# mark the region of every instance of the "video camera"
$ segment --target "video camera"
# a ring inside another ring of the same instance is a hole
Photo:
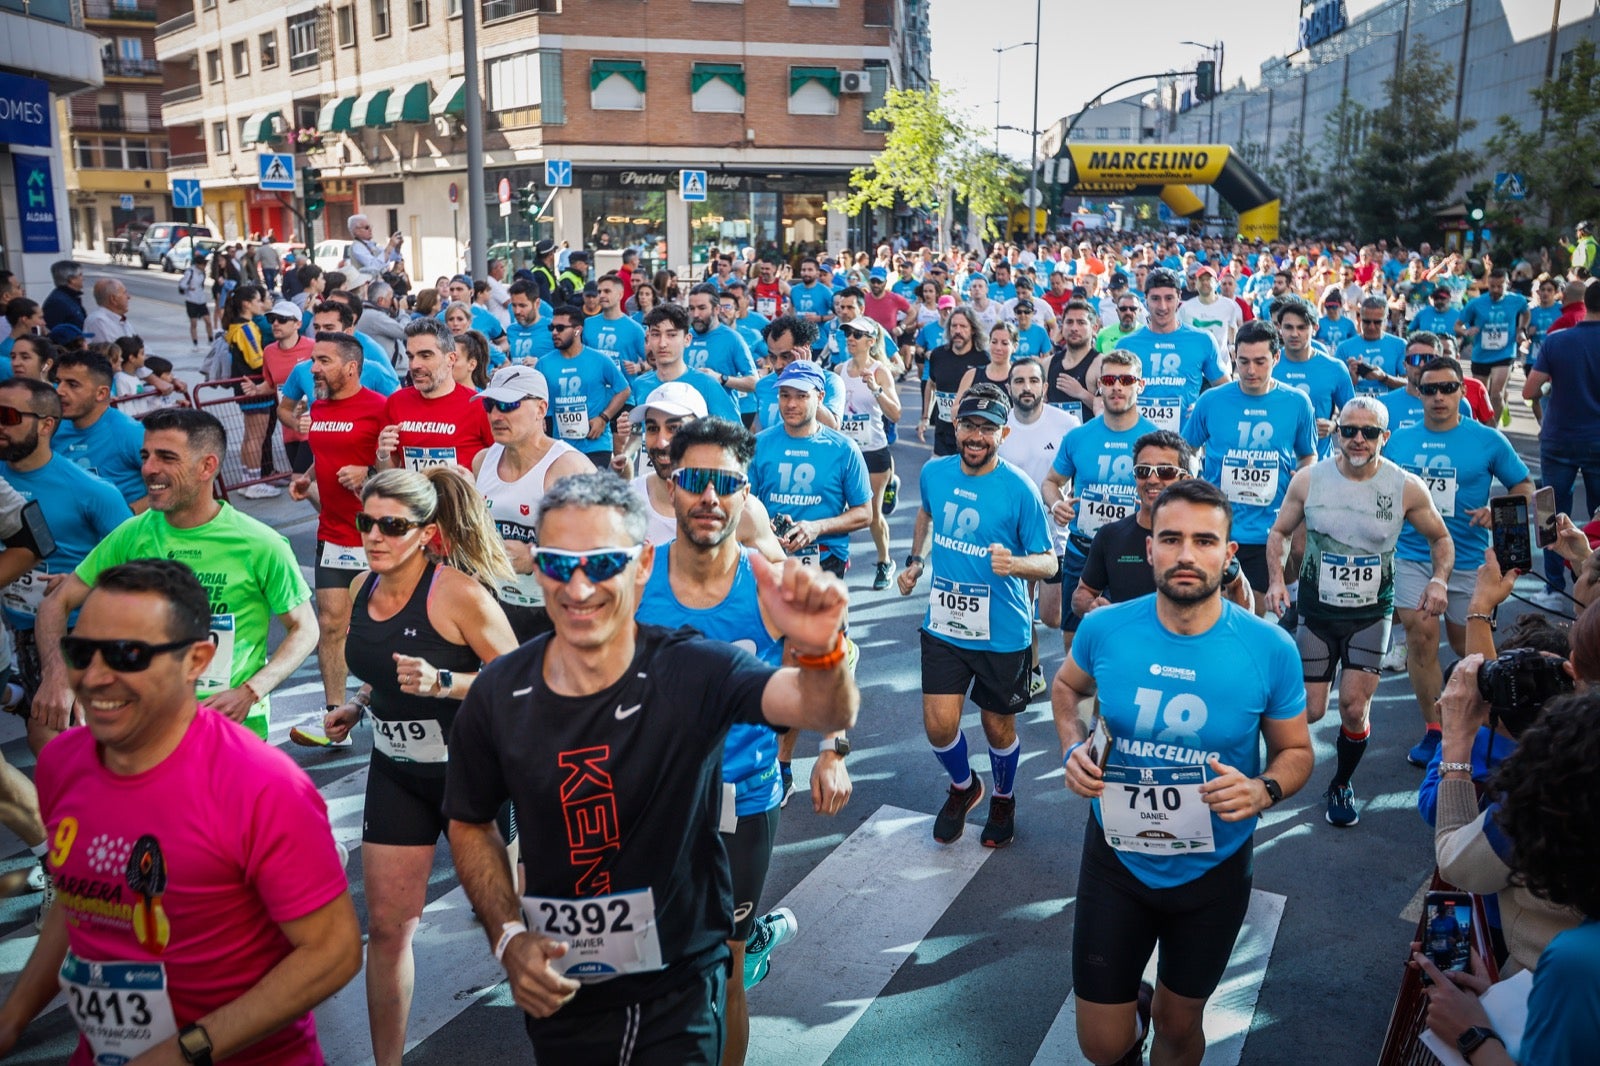
[[[1533,648],[1520,648],[1504,652],[1495,659],[1484,663],[1478,674],[1479,693],[1490,705],[1489,725],[1492,730],[1501,721],[1514,739],[1536,720],[1545,703],[1556,696],[1573,691],[1573,681],[1564,668],[1564,660],[1543,654]]]

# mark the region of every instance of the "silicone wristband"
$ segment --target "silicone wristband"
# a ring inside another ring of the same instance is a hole
[[[502,932],[494,950],[494,956],[497,962],[502,962],[503,955],[509,944],[516,936],[529,932],[528,928],[521,922],[507,922],[502,925]]]

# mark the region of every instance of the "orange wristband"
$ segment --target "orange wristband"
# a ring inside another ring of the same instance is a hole
[[[846,637],[841,629],[834,647],[831,651],[819,656],[809,656],[803,655],[796,651],[792,653],[795,664],[801,669],[824,670],[831,670],[844,660],[846,652]]]

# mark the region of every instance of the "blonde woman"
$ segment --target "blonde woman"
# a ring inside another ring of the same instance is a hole
[[[886,426],[897,421],[901,412],[894,369],[886,357],[881,326],[872,319],[863,315],[839,327],[850,358],[838,368],[845,385],[845,415],[840,427],[842,432],[858,444],[865,460],[871,486],[871,518],[869,526],[877,551],[873,589],[882,590],[888,588],[894,568],[889,553],[889,530],[884,508],[884,491],[894,473]]]

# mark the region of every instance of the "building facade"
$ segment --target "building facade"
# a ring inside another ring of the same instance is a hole
[[[647,266],[689,266],[712,242],[787,256],[846,245],[846,220],[827,205],[882,145],[882,132],[867,118],[889,86],[928,82],[925,0],[480,0],[477,58],[485,126],[485,189],[492,243],[524,248],[539,235],[601,250],[641,247]],[[168,74],[163,115],[171,137],[170,175],[202,181],[204,218],[225,238],[260,234],[307,241],[294,196],[255,189],[258,151],[293,152],[298,166],[318,169],[328,207],[310,237],[344,238],[349,215],[365,212],[380,234],[404,234],[411,276],[424,283],[458,268],[468,228],[460,0],[360,0],[330,4],[307,0],[162,0],[156,47]],[[536,227],[502,204],[502,193],[532,184],[551,201]],[[708,190],[703,202],[679,196],[679,171],[706,170]],[[543,184],[549,159],[571,163],[571,186],[554,191]]]

